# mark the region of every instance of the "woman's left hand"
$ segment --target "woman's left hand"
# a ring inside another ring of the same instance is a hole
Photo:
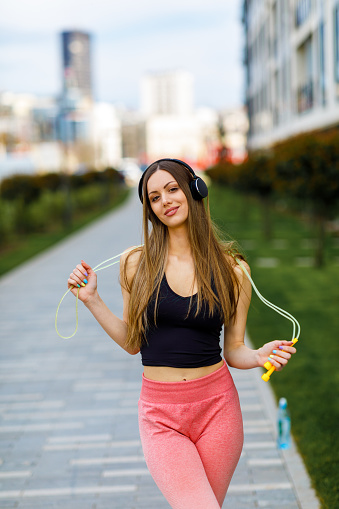
[[[292,355],[296,353],[296,349],[293,345],[293,341],[284,341],[277,340],[267,343],[257,350],[257,353],[259,361],[259,366],[263,367],[266,362],[270,361],[273,367],[274,366],[278,372],[287,364]]]

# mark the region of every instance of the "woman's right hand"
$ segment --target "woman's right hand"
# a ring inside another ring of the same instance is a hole
[[[79,300],[85,303],[92,297],[95,295],[97,288],[97,275],[89,265],[83,260],[81,260],[81,264],[79,264],[75,267],[68,280],[68,287],[72,293],[76,296],[79,289]]]

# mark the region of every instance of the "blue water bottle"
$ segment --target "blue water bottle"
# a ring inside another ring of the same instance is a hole
[[[290,433],[291,427],[291,423],[290,414],[287,405],[287,400],[284,398],[280,398],[279,403],[277,414],[277,420],[278,434],[277,441],[279,449],[288,449],[290,446],[291,438]]]

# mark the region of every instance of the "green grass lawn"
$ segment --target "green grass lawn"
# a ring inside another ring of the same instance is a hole
[[[88,224],[119,205],[124,201],[128,194],[128,189],[122,187],[121,190],[115,194],[108,205],[96,206],[89,207],[87,210],[84,208],[73,213],[72,225],[66,229],[62,225],[60,220],[58,223],[51,221],[46,231],[39,233],[32,233],[14,236],[9,243],[0,250],[0,276],[13,269],[17,266],[39,253],[55,244],[72,233]]]
[[[339,454],[338,441],[339,419],[339,371],[337,366],[339,349],[339,240],[329,236],[326,241],[326,266],[320,270],[309,266],[313,255],[313,240],[315,236],[312,223],[300,220],[291,213],[272,211],[270,215],[273,226],[273,239],[269,241],[264,239],[262,232],[262,220],[260,204],[256,199],[242,196],[224,188],[212,186],[210,200],[212,216],[221,228],[238,241],[247,257],[255,283],[266,299],[285,309],[295,316],[301,325],[301,335],[297,347],[298,352],[282,372],[274,374],[270,381],[277,397],[286,396],[291,412],[293,435],[324,509],[339,508]],[[253,294],[248,320],[248,332],[256,348],[273,339],[291,339],[292,327],[289,322],[268,308]],[[262,266],[267,258],[273,259],[275,267]]]

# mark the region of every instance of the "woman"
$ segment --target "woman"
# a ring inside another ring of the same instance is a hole
[[[251,284],[234,259],[235,251],[232,243],[223,243],[218,239],[203,198],[207,196],[207,186],[183,160],[163,159],[149,165],[139,184],[139,195],[143,205],[144,246],[130,251],[121,258],[121,283],[124,306],[122,321],[107,308],[98,293],[96,275],[84,260],[76,267],[68,280],[68,284],[74,294],[81,285],[79,297],[113,340],[131,355],[141,352],[144,369],[139,406],[139,423],[142,445],[147,465],[156,483],[174,509],[216,509],[221,507],[241,453],[243,442],[243,427],[238,395],[227,365],[241,369],[248,369],[263,366],[268,358],[279,372],[296,351],[289,341],[273,341],[254,351],[243,344],[251,292]],[[222,358],[219,343],[221,329],[224,324],[224,354],[227,364]]]

